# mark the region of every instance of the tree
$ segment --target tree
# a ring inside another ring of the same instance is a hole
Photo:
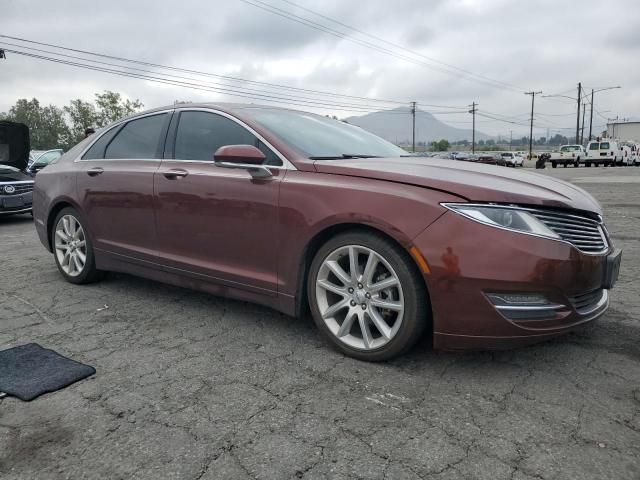
[[[484,143],[488,146],[495,146],[495,140],[491,139],[489,139]]]
[[[442,139],[439,141],[435,141],[431,143],[431,150],[434,151],[448,151],[450,144],[447,139]]]
[[[119,93],[106,90],[100,94],[95,94],[95,102],[98,110],[98,114],[96,120],[96,126],[100,127],[105,126],[115,121],[132,114],[141,109],[144,105],[137,99],[133,101],[127,99],[123,99]]]
[[[94,105],[79,99],[74,100],[71,100],[69,106],[65,106],[64,109],[69,119],[70,141],[70,145],[74,145],[82,140],[85,136],[84,132],[87,127],[95,127],[98,123],[98,113]]]
[[[70,132],[65,120],[63,110],[53,105],[42,107],[37,99],[33,98],[31,100],[23,99],[19,99],[14,106],[12,106],[8,113],[2,115],[5,119],[12,121],[26,124],[30,130],[30,138],[31,148],[37,150],[57,148],[66,148],[70,141]]]

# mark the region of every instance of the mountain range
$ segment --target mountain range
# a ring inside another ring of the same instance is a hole
[[[396,144],[406,144],[412,141],[412,118],[409,107],[400,107],[395,109],[369,113],[361,116],[354,116],[343,119],[349,123],[360,127]],[[445,139],[450,141],[467,140],[472,141],[472,128],[459,128],[453,127],[439,120],[429,112],[417,109],[416,114],[416,142],[430,142]],[[490,139],[490,136],[476,130],[476,141]],[[471,121],[471,114],[467,120]]]

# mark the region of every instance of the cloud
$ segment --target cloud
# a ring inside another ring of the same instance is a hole
[[[393,49],[398,55],[415,58],[412,62],[312,29],[236,0],[128,1],[92,2],[69,0],[65,2],[8,0],[3,5],[1,33],[103,53],[271,83],[349,95],[374,97],[463,107],[476,100],[482,110],[526,118],[531,100],[522,91],[532,89],[551,93],[572,91],[580,80],[587,89],[620,84],[625,88],[596,95],[596,108],[623,117],[635,116],[640,109],[640,68],[632,57],[640,45],[640,37],[635,30],[640,21],[640,3],[635,0],[582,0],[578,9],[574,1],[542,0],[528,3],[505,0],[374,0],[351,2],[339,0],[292,0],[304,7],[315,10],[344,24],[419,52],[423,57],[384,44],[280,0],[263,0],[277,7],[349,34],[351,39],[378,44],[382,49]],[[44,103],[66,104],[72,98],[92,99],[94,93],[110,88],[132,98],[139,98],[149,107],[171,103],[175,100],[244,101],[237,97],[126,78],[20,57],[10,53],[0,63],[0,111],[6,111],[20,97],[37,97]],[[546,135],[546,129],[572,127],[575,105],[566,100],[540,100],[537,107],[541,113],[537,133]],[[481,118],[482,130],[493,134],[527,134],[527,127]],[[515,88],[465,78],[430,58],[499,80]],[[464,111],[458,115],[440,116],[458,127],[470,120]],[[354,113],[327,107],[312,110],[344,116]],[[236,87],[260,89],[257,85],[235,83]],[[222,81],[201,76],[198,81]]]

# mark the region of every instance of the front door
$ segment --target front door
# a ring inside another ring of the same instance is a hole
[[[88,229],[96,249],[116,254],[126,258],[156,261],[156,239],[153,203],[153,177],[160,165],[165,136],[169,121],[170,113],[166,112],[134,119],[105,133],[82,157],[82,167],[77,174],[77,183],[80,205],[88,223]]]
[[[164,159],[154,177],[159,260],[171,271],[228,286],[275,296],[277,288],[278,204],[280,183],[287,170],[279,168],[282,160],[243,125],[226,115],[204,111],[181,111],[169,134],[170,142]],[[273,176],[265,179],[254,179],[248,171],[218,167],[213,162],[213,153],[222,145],[251,144],[261,149],[267,157],[266,161],[272,168]]]

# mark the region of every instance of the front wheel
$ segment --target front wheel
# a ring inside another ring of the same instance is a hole
[[[550,163],[552,164],[552,168],[557,168],[557,162],[553,161]]]
[[[87,234],[86,229],[77,211],[68,206],[59,212],[54,222],[54,227],[51,233],[55,260],[59,271],[68,282],[76,284],[83,284],[95,282],[103,278],[105,272],[95,269],[94,253],[91,241]]]
[[[313,260],[308,277],[308,296],[312,315],[317,326],[334,346],[347,355],[363,360],[378,361],[388,360],[409,350],[421,336],[426,326],[429,312],[426,288],[414,263],[407,253],[385,237],[374,233],[362,232],[348,232],[335,237],[322,246]]]

